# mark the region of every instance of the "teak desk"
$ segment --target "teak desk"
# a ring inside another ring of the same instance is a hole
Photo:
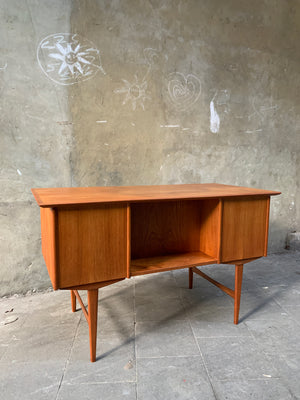
[[[31,189],[40,208],[41,219],[42,251],[54,290],[67,289],[71,291],[72,310],[76,311],[76,298],[78,299],[89,325],[91,362],[96,360],[96,351],[98,299],[98,289],[132,276],[140,275],[182,268],[189,268],[189,288],[193,286],[193,273],[197,273],[217,286],[234,299],[234,324],[238,323],[240,299],[244,264],[267,254],[270,196],[280,194],[279,192],[216,184],[188,184],[182,185],[115,187],[57,188]],[[235,290],[230,289],[201,272],[195,267],[216,263],[235,264]],[[82,289],[87,290],[88,308],[86,309],[78,293]]]

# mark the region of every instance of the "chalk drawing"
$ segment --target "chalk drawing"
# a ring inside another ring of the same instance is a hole
[[[178,128],[181,126],[179,125],[160,125],[160,127],[167,128]]]
[[[218,89],[215,95],[216,99],[216,103],[218,106],[223,105],[227,105],[230,99],[230,91],[226,89],[222,90]],[[225,110],[224,112],[226,112]]]
[[[247,133],[251,133],[262,132],[266,118],[270,117],[272,113],[275,114],[279,110],[279,106],[277,105],[273,105],[272,100],[271,101],[270,105],[263,105],[259,106],[255,103],[255,99],[253,99],[251,103],[252,111],[250,114],[246,115],[236,115],[234,118],[247,120],[247,122],[251,123],[252,126],[244,132]]]
[[[152,48],[145,48],[143,51],[143,52],[145,59],[146,63],[150,66],[154,66],[159,56],[159,54],[157,50]]]
[[[96,123],[100,124],[107,123],[107,120],[97,120]]]
[[[2,71],[6,69],[7,67],[7,63],[5,63],[3,67],[0,67],[0,71],[1,69]]]
[[[19,176],[22,176],[22,172],[18,169],[17,168],[17,172]]]
[[[124,79],[122,79],[124,86],[125,87],[117,89],[113,92],[118,93],[122,93],[126,94],[125,98],[122,103],[124,106],[127,102],[131,102],[133,110],[136,110],[137,106],[137,104],[140,104],[141,108],[145,111],[144,102],[145,100],[150,98],[146,93],[147,86],[147,82],[143,81],[139,83],[137,76],[135,74],[134,81],[135,82],[130,83],[130,82]]]
[[[254,130],[246,130],[245,133],[252,133],[261,132],[262,130],[262,128]]]
[[[90,79],[96,75],[100,71],[104,74],[106,74],[101,64],[100,55],[99,51],[92,42],[76,34],[66,33],[59,33],[50,35],[43,39],[40,43],[37,50],[37,58],[39,65],[46,76],[53,81],[61,85],[70,85]]]
[[[146,80],[148,76],[149,76],[154,64],[155,64],[155,60],[158,56],[158,52],[154,49],[150,48],[145,48],[143,52],[144,53],[145,61],[148,66],[147,70],[144,76],[141,81],[139,81],[137,75],[134,75],[134,80],[131,84],[128,80],[122,79],[124,86],[115,90],[114,89],[114,93],[122,94],[126,94],[125,98],[122,103],[124,106],[127,102],[131,102],[132,108],[134,110],[138,109],[137,108],[138,103],[142,109],[145,110],[144,101],[151,98],[146,92],[148,85]]]
[[[192,106],[198,99],[201,93],[201,83],[199,79],[195,75],[191,74],[186,76],[183,74],[178,72],[174,72],[169,75],[168,90],[169,96],[171,100],[175,107],[182,110],[186,110]]]

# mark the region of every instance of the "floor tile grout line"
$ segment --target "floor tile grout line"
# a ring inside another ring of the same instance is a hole
[[[148,359],[159,359],[170,358],[168,359],[175,358],[201,358],[201,354],[196,355],[192,355],[188,354],[189,355],[179,355],[171,356],[173,355],[161,356],[142,356],[138,357],[139,360]]]
[[[69,364],[71,355],[73,349],[74,343],[78,333],[79,327],[82,317],[82,311],[80,317],[81,318],[79,318],[75,332],[73,338],[69,351],[64,367],[59,384],[57,392],[55,398],[55,400],[58,400],[58,396],[64,379],[68,364]]]
[[[215,400],[219,400],[218,399],[217,395],[213,386],[211,377],[210,377],[208,369],[203,355],[199,344],[197,339],[195,336],[192,326],[189,316],[188,315],[187,321],[189,325],[192,332],[193,337],[199,352],[200,357],[201,357],[204,368],[206,372],[207,377],[214,396]],[[186,312],[186,308],[184,306],[184,304],[181,291],[180,292],[180,298],[182,305]],[[187,280],[187,285],[188,283],[188,278]]]
[[[251,336],[253,340],[256,345],[261,351],[264,355],[265,357],[269,357],[268,351],[267,353],[264,348],[264,347],[257,339],[250,328],[247,326],[247,322],[245,322],[245,326],[246,325],[248,329],[251,334]],[[278,370],[273,361],[272,360],[271,364],[274,369],[279,377],[280,377],[280,374]],[[272,377],[273,379],[277,377]]]
[[[103,385],[126,384],[135,384],[135,381],[125,380],[121,381],[105,381],[99,382],[89,381],[83,382],[67,383],[68,386],[88,386],[92,385],[96,386],[99,385]]]

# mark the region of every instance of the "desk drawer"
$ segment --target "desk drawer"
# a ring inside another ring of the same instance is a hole
[[[269,196],[262,198],[254,198],[226,199],[223,201],[221,249],[221,262],[226,262],[266,256],[267,252],[268,223],[269,211]]]

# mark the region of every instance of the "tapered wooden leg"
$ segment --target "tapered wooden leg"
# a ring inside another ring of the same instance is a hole
[[[192,268],[189,268],[189,289],[192,289],[193,287],[193,273]]]
[[[71,302],[72,312],[75,312],[76,310],[76,298],[75,294],[73,290],[69,291],[71,292]]]
[[[88,320],[89,326],[90,348],[90,356],[91,362],[95,362],[96,358],[96,353],[97,331],[97,327],[98,305],[98,289],[87,290],[88,300]]]
[[[235,281],[234,300],[234,324],[238,324],[239,317],[240,301],[242,285],[243,271],[243,264],[241,264],[235,266]]]

